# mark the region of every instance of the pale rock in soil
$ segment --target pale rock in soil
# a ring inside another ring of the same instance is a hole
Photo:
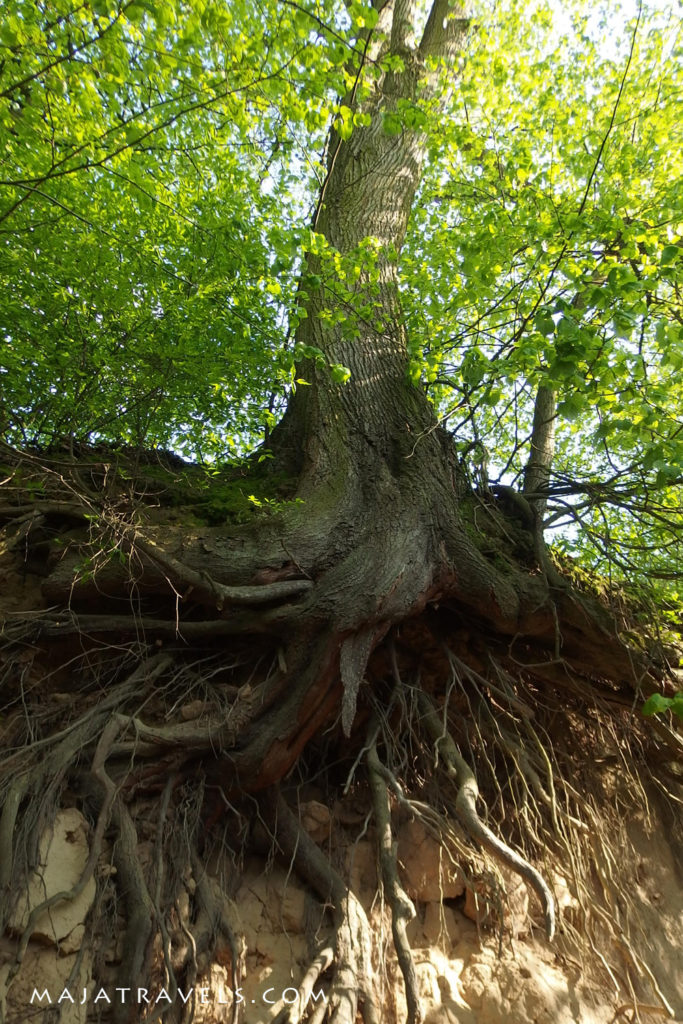
[[[410,898],[422,902],[427,903],[459,897],[465,889],[464,873],[460,867],[436,839],[432,837],[420,821],[414,820],[405,823],[400,829],[398,839],[398,858],[402,881]]]
[[[316,800],[311,800],[300,804],[300,819],[302,826],[315,842],[321,843],[330,837],[332,821],[330,809],[324,804]]]
[[[27,889],[10,919],[10,928],[18,934],[23,931],[34,908],[57,893],[70,892],[79,881],[89,856],[88,825],[82,814],[75,807],[58,811],[52,827],[45,832],[40,843],[40,868],[32,876]],[[73,899],[59,901],[39,915],[34,926],[32,940],[58,944],[65,943],[63,952],[68,953],[78,950],[83,933],[83,923],[95,897],[96,883],[93,875],[86,883],[82,892]]]
[[[424,898],[416,902],[417,915],[409,927],[419,989],[428,1024],[610,1024],[627,997],[617,993],[585,963],[572,969],[560,956],[563,931],[549,948],[540,930],[528,931],[527,908],[535,917],[539,906],[516,875],[501,873],[508,896],[501,903],[507,927],[501,951],[497,935],[480,930],[455,907],[438,903],[438,894],[456,899],[465,889],[457,872],[424,829],[412,822],[400,830],[403,883]],[[267,871],[260,857],[248,862],[236,899],[247,945],[243,1024],[271,1024],[277,1007],[265,1003],[264,994],[270,989],[270,998],[297,987],[312,955],[305,934],[309,898],[304,883],[279,865]],[[638,860],[629,892],[636,911],[631,923],[644,947],[663,990],[673,1005],[676,1020],[683,1021],[681,958],[683,891],[678,867],[664,834],[652,832],[638,820],[629,826]],[[33,1016],[30,1000],[34,986],[47,987],[54,1001],[67,985],[79,999],[84,986],[92,987],[89,954],[85,955],[79,979],[69,980],[95,884],[91,882],[83,900],[60,903],[40,923],[40,942],[30,942],[24,963],[7,997],[6,1024],[46,1021],[45,1006]],[[53,829],[43,838],[41,876],[49,893],[74,886],[88,857],[87,824],[78,811],[66,810],[58,815]],[[389,936],[388,908],[377,901],[376,849],[371,836],[338,851],[351,874],[354,890],[368,911],[374,934]],[[227,1024],[231,1019],[231,954],[228,946],[218,949],[208,975],[196,984],[210,988],[210,1003],[197,1006],[197,1024]],[[382,1001],[381,1020],[389,1024],[405,1019],[405,991],[397,964],[388,941],[383,960],[376,965]],[[553,877],[561,921],[579,910],[566,882]],[[14,932],[45,893],[36,875],[29,895],[14,916]],[[86,1024],[84,1006],[63,1004],[61,1024]],[[14,940],[11,935],[0,941],[0,964],[10,962]],[[640,1012],[644,1024],[659,1024],[668,1018]],[[9,967],[0,967],[0,993]],[[140,854],[150,853],[141,842]],[[437,890],[436,899],[423,900]],[[122,921],[116,930],[123,936]]]
[[[454,911],[449,907],[436,902],[426,904],[422,931],[425,938],[430,946],[441,946],[447,949],[455,945],[461,937],[462,929]]]
[[[47,1000],[39,1001],[39,995],[47,988],[51,1000],[56,1003],[67,987],[75,1002],[71,1004],[66,998],[59,1004],[61,1009],[60,1024],[85,1024],[87,1007],[94,986],[87,965],[83,963],[75,978],[71,980],[71,973],[77,961],[77,955],[61,956],[56,949],[32,944],[27,949],[21,970],[11,988],[7,1001],[6,1024],[22,1024],[34,1020],[38,1022],[44,1017],[48,1005]],[[0,991],[4,991],[7,968],[0,968]],[[88,999],[84,1005],[80,1005],[84,987],[88,989]],[[34,989],[38,989],[38,996],[34,996]]]

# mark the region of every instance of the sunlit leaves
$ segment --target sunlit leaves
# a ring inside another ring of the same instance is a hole
[[[528,451],[534,395],[541,384],[552,387],[558,398],[556,477],[563,498],[551,504],[551,524],[569,526],[574,547],[618,571],[640,567],[662,573],[666,564],[683,565],[675,508],[664,491],[682,478],[681,386],[673,371],[681,365],[683,211],[680,103],[683,90],[677,17],[663,3],[627,11],[615,5],[511,4],[487,10],[461,69],[446,116],[432,123],[431,162],[403,258],[404,304],[409,317],[414,380],[422,378],[456,436],[485,438],[491,470],[510,482],[520,479]],[[595,486],[591,503],[582,505],[578,496],[588,481],[604,480],[603,502]],[[654,534],[641,544],[646,521],[665,544],[657,555]],[[606,482],[617,479],[621,489],[618,497]]]
[[[326,56],[343,38],[320,32],[318,9],[256,11],[248,2],[162,0],[158,3],[62,0],[47,7],[18,0],[0,35],[0,280],[8,296],[3,319],[2,385],[7,412],[2,425],[16,441],[47,444],[53,436],[110,437],[138,444],[166,444],[196,458],[247,446],[260,431],[261,412],[273,390],[283,390],[292,373],[291,357],[283,354],[300,255],[296,220],[308,202],[302,175],[317,171],[309,149],[320,146],[337,102],[336,53]]]

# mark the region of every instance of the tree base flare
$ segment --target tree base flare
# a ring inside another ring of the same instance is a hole
[[[609,613],[588,596],[559,591],[521,564],[504,569],[487,561],[451,514],[442,514],[438,534],[408,519],[409,502],[355,534],[355,545],[334,535],[335,556],[321,554],[310,576],[274,590],[278,566],[260,567],[259,601],[243,600],[251,586],[211,567],[198,581],[196,564],[138,545],[141,556],[120,590],[100,586],[97,565],[87,583],[99,601],[80,595],[78,572],[64,606],[46,608],[38,588],[41,551],[67,533],[83,554],[113,537],[111,513],[104,509],[98,529],[74,541],[74,516],[51,494],[49,506],[28,515],[23,504],[4,509],[8,538],[1,568],[17,582],[16,604],[4,613],[0,850],[7,1020],[18,1020],[17,1001],[40,940],[74,951],[64,989],[86,969],[94,991],[152,989],[168,997],[165,1020],[203,1020],[199,997],[183,997],[218,970],[234,1022],[244,1019],[238,994],[250,969],[248,932],[241,919],[245,866],[258,850],[297,880],[310,911],[297,917],[306,939],[303,966],[272,1013],[279,1024],[328,1020],[341,1024],[386,1019],[386,990],[403,991],[401,1017],[414,1024],[427,1018],[425,986],[415,945],[418,926],[438,939],[457,918],[475,921],[481,941],[496,936],[501,952],[514,935],[553,938],[560,957],[590,951],[621,1004],[673,1006],[649,958],[628,886],[619,872],[622,810],[638,794],[645,815],[652,800],[666,807],[680,785],[679,736],[644,729],[630,711],[644,681],[661,672],[606,631]],[[78,814],[89,848],[77,875],[58,887],[49,880],[49,843],[65,810]],[[353,853],[370,845],[380,868],[369,905],[359,899]],[[94,888],[90,910],[75,933],[49,935],[45,924]],[[403,835],[436,852],[428,881],[416,882]],[[101,1000],[94,1010],[117,1023],[152,1018],[154,1010]],[[521,891],[528,909],[512,912],[512,893]],[[338,854],[331,835],[346,836],[347,857]],[[117,531],[121,552],[132,542],[129,529]],[[600,661],[589,666],[589,652],[602,647]],[[284,523],[281,546],[292,548]],[[626,671],[632,657],[640,678]]]

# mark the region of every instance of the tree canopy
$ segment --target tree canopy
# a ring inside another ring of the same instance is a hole
[[[170,448],[194,460],[213,462],[244,455],[267,436],[297,378],[295,332],[309,288],[321,274],[327,285],[325,317],[352,335],[365,314],[352,284],[375,257],[372,237],[341,258],[316,231],[316,210],[329,152],[368,118],[352,104],[399,55],[367,56],[378,13],[370,4],[99,2],[16,3],[2,27],[0,73],[0,278],[3,290],[3,429],[10,444],[45,446],[60,438]],[[468,46],[429,100],[403,100],[383,121],[388,136],[416,130],[428,135],[428,161],[400,260],[400,286],[410,345],[411,371],[460,446],[495,481],[519,481],[528,451],[536,388],[549,386],[557,396],[556,447],[547,524],[568,526],[559,544],[624,580],[643,574],[671,581],[680,562],[680,504],[675,492],[683,474],[680,379],[683,358],[681,297],[683,204],[681,192],[680,27],[674,8],[661,3],[640,6],[511,3],[479,8]],[[299,276],[309,253],[322,257],[318,275]],[[677,584],[664,588],[675,603]],[[344,380],[343,364],[329,369]]]

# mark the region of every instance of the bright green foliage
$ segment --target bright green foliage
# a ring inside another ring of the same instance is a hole
[[[291,358],[283,358],[287,308],[292,304],[305,193],[301,186],[302,152],[320,143],[336,108],[336,90],[341,89],[339,41],[319,34],[311,17],[277,3],[265,8],[242,1],[206,0],[115,3],[19,0],[0,30],[0,282],[3,293],[3,397],[13,440],[44,444],[56,436],[117,439],[137,444],[172,446],[193,457],[224,453],[255,438],[270,394],[291,379]]]
[[[541,383],[554,389],[558,398],[557,451],[549,512],[552,523],[572,527],[562,540],[564,546],[628,577],[638,570],[668,577],[682,570],[680,531],[683,526],[679,485],[683,479],[683,302],[683,122],[680,117],[683,83],[680,24],[672,5],[658,4],[627,12],[618,5],[511,4],[483,19],[452,95],[448,118],[440,118],[432,142],[434,155],[403,262],[415,377],[425,379],[450,428],[465,446],[480,438],[488,450],[490,476],[518,482],[527,457],[535,391]]]
[[[58,438],[171,447],[189,457],[211,461],[249,450],[273,423],[289,387],[306,386],[293,365],[298,356],[322,360],[321,352],[295,349],[294,332],[309,293],[323,286],[330,302],[320,315],[353,339],[372,318],[373,239],[342,257],[309,227],[326,167],[323,148],[329,125],[342,143],[370,119],[357,105],[374,76],[404,67],[401,55],[389,53],[358,76],[358,55],[378,18],[371,4],[281,0],[13,0],[0,28],[0,285],[3,294],[0,427],[12,443],[45,445]],[[384,117],[385,133],[425,132],[430,156],[400,266],[413,379],[427,390],[463,450],[487,455],[490,477],[517,482],[526,460],[535,390],[549,384],[558,396],[557,454],[549,506],[550,525],[567,525],[559,543],[589,564],[625,579],[644,572],[661,583],[672,618],[677,616],[683,521],[679,487],[683,474],[683,305],[682,71],[680,28],[674,4],[661,0],[635,5],[483,0],[461,68],[443,71],[444,111],[421,102],[400,104]],[[316,273],[301,273],[305,253],[315,256]],[[335,364],[330,379],[343,384],[349,371]],[[366,284],[360,308],[355,285],[361,275]]]
[[[679,692],[673,698],[668,698],[658,693],[652,694],[644,704],[641,712],[647,717],[657,714],[661,714],[670,711],[683,722],[683,692]]]

